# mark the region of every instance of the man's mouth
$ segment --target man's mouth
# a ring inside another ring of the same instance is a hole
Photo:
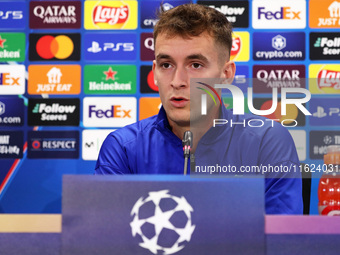
[[[182,97],[172,97],[171,96],[170,101],[172,105],[173,106],[177,108],[181,108],[187,105],[189,101],[189,99]]]

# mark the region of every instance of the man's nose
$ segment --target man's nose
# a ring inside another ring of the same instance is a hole
[[[175,70],[171,84],[171,86],[177,89],[180,88],[188,86],[188,79],[187,70],[186,72],[185,68],[176,68],[176,70]]]

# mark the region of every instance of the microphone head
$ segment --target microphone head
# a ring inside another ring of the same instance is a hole
[[[193,143],[193,135],[191,131],[185,131],[183,137],[182,144],[184,148],[185,145],[188,146],[192,147]]]

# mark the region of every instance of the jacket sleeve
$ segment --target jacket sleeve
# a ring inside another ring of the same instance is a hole
[[[128,165],[128,159],[126,151],[123,145],[115,135],[113,132],[108,135],[103,143],[101,148],[99,154],[95,169],[95,174],[130,174],[132,173]]]
[[[266,178],[265,183],[265,192],[266,214],[303,214],[302,185],[302,179],[299,166],[299,161],[294,142],[290,134],[287,129],[278,124],[275,127],[268,130],[261,143],[260,156],[260,164],[267,167],[268,172],[264,173]],[[269,167],[273,167],[270,170]]]

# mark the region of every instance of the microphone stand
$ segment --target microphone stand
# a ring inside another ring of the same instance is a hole
[[[188,161],[188,160],[190,156],[190,151],[192,146],[193,140],[193,136],[191,131],[185,131],[183,138],[182,143],[184,154],[184,175],[187,175]],[[193,160],[194,158],[193,154],[192,153],[191,156],[193,156]]]

